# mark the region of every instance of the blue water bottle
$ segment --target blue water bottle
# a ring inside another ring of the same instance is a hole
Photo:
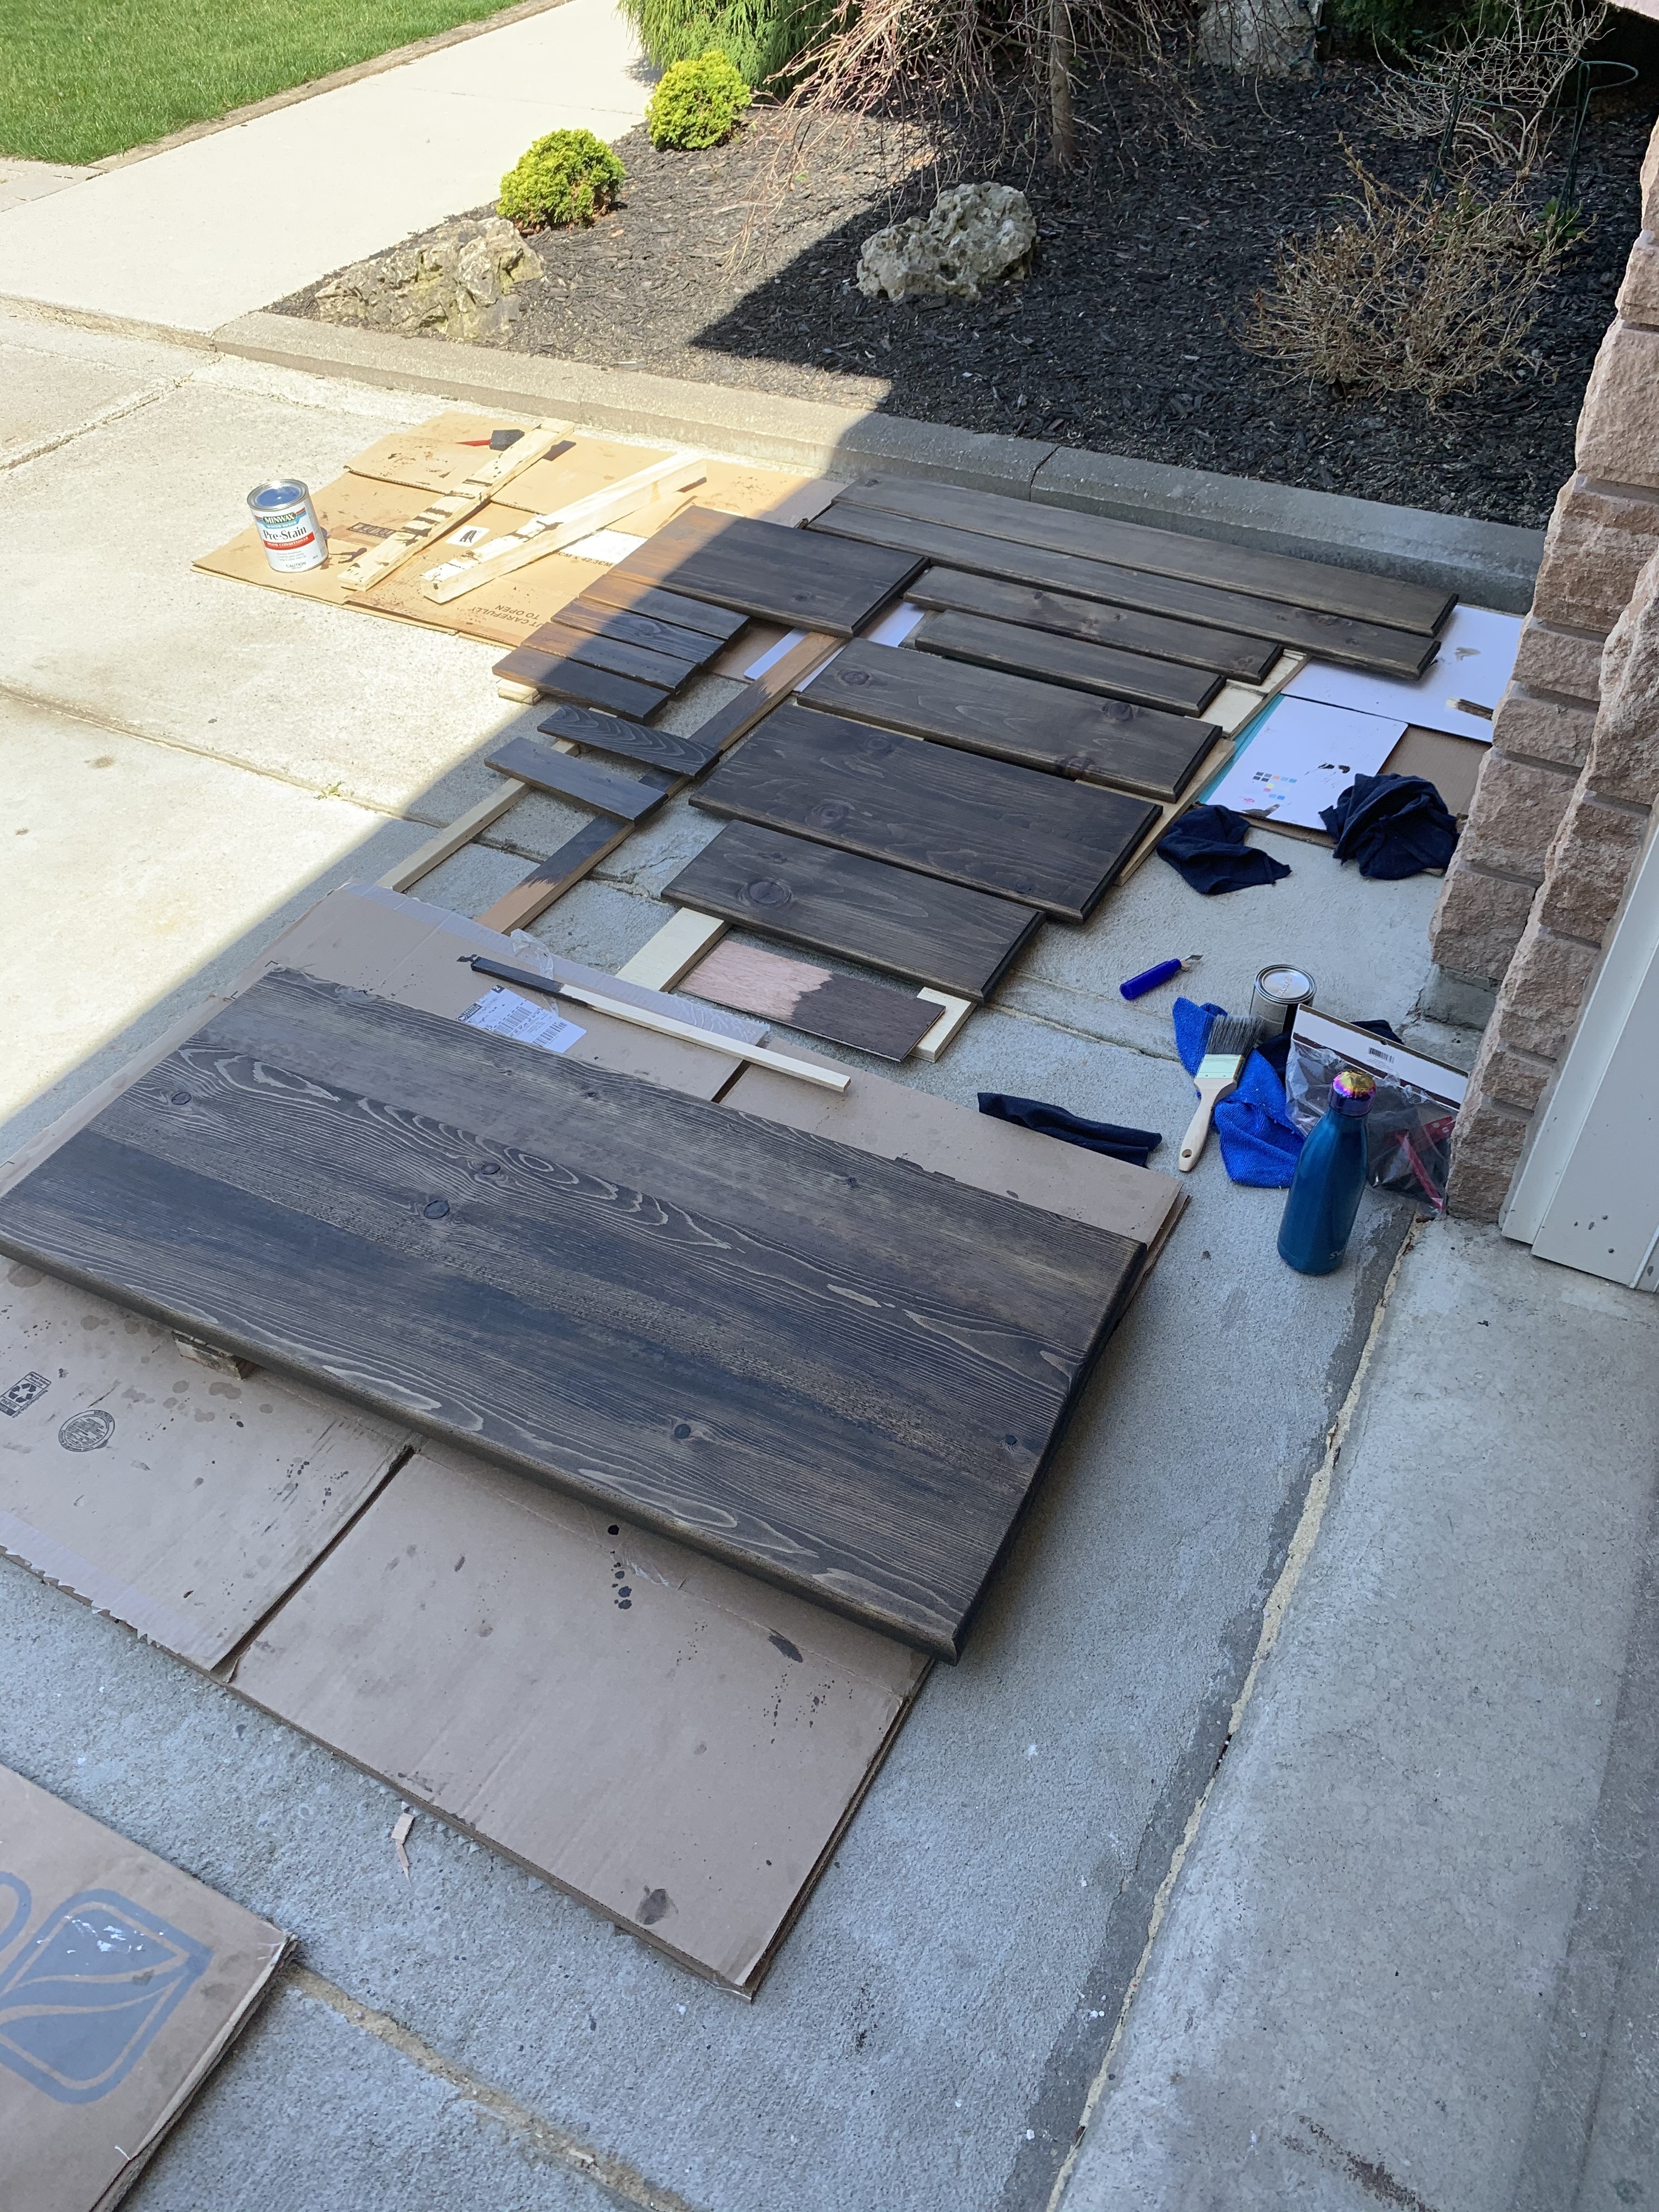
[[[1278,1239],[1279,1255],[1291,1268],[1314,1276],[1334,1271],[1342,1262],[1367,1175],[1366,1120],[1376,1088],[1370,1074],[1346,1067],[1335,1077],[1326,1114],[1305,1139],[1287,1196]]]

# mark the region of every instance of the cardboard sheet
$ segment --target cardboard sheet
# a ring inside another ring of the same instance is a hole
[[[289,1942],[283,1933],[6,1769],[0,1767],[0,2202],[11,2212],[106,2212],[126,2195],[161,2139],[246,2023],[276,1972]]]
[[[242,1693],[693,1967],[750,1992],[860,1797],[927,1668],[925,1658],[806,1601],[484,1465],[428,1447],[404,1468],[336,1551],[258,1636],[233,1676]]]

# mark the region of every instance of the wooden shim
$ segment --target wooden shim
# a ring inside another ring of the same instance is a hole
[[[937,1006],[892,988],[726,940],[702,959],[684,979],[684,988],[694,995],[783,1023],[802,1032],[895,1061],[903,1060],[937,1024]]]
[[[388,538],[360,552],[339,571],[337,582],[349,594],[361,593],[383,580],[440,537],[489,503],[513,477],[544,457],[566,435],[569,424],[544,423],[499,453],[492,453],[452,492],[440,495]]]
[[[648,714],[664,703],[668,690],[611,673],[583,660],[550,655],[525,647],[517,647],[494,665],[493,674],[534,685],[539,694],[592,706],[635,719]]]
[[[977,1001],[988,996],[1041,923],[1033,908],[746,823],[733,823],[727,827],[665,888],[662,896],[771,936],[915,979]]]
[[[919,652],[1027,676],[1061,686],[1189,715],[1200,713],[1221,688],[1223,679],[1216,672],[1193,668],[978,615],[947,611],[928,614],[908,641]]]
[[[449,859],[511,808],[524,793],[526,785],[506,780],[501,785],[420,847],[406,859],[377,879],[377,888],[402,893]]]
[[[582,595],[583,602],[623,611],[631,611],[702,632],[721,646],[735,639],[750,618],[745,614],[659,588],[618,573],[613,568],[589,583]]]
[[[558,619],[540,627],[536,646],[531,648],[651,684],[672,695],[696,672],[698,661],[640,646],[631,641],[567,627]]]
[[[519,643],[539,646],[546,644],[545,632],[579,630],[598,637],[624,641],[702,667],[724,648],[720,640],[681,623],[669,622],[647,614],[591,604],[586,596],[566,604],[551,621],[519,640]]]
[[[264,1364],[301,1375],[609,1511],[629,1515],[945,1656],[956,1656],[977,1601],[1142,1267],[1144,1246],[734,1110],[282,969],[259,981],[0,1200],[0,1249]]]
[[[617,522],[658,499],[689,490],[706,479],[703,462],[678,454],[564,507],[531,517],[505,540],[495,540],[482,548],[458,550],[422,578],[422,594],[437,604],[447,604]]]
[[[674,911],[668,921],[617,972],[617,979],[659,990],[672,991],[726,933],[729,926],[724,920],[684,907]]]
[[[705,768],[718,752],[696,736],[685,736],[582,707],[567,704],[559,706],[537,726],[545,734],[690,776]]]
[[[1451,592],[1381,575],[1027,500],[1019,500],[914,477],[876,472],[859,478],[836,495],[836,506],[860,505],[977,531],[1047,550],[1250,593],[1316,612],[1380,623],[1431,637],[1440,629],[1455,600]]]
[[[839,540],[834,555],[825,555],[824,540],[803,530],[694,508],[665,526],[617,566],[611,576],[657,585],[793,627],[850,637],[898,592],[921,563],[907,555]]]
[[[963,1026],[973,1008],[973,1001],[926,987],[918,992],[918,997],[942,1010],[916,1048],[919,1057],[929,1062],[935,1062]]]
[[[488,766],[521,782],[634,824],[647,818],[663,804],[668,791],[614,774],[593,763],[574,758],[521,737],[507,739],[485,755]]]
[[[1091,697],[1030,678],[963,666],[919,653],[854,641],[844,647],[800,695],[800,703],[1018,763],[1161,799],[1173,797],[1186,786],[1216,733],[1200,720]]]
[[[1279,655],[1279,645],[1267,637],[1255,637],[993,577],[933,565],[905,588],[908,600],[926,609],[955,609],[1198,667],[1245,682],[1261,681]]]
[[[948,747],[938,747],[878,728],[786,703],[775,710],[692,798],[700,810],[751,822],[1035,906],[1061,920],[1080,923],[1091,913],[1158,811],[1153,803]]]
[[[806,526],[811,532],[833,533],[920,553],[957,570],[986,574],[1277,641],[1333,661],[1381,673],[1414,678],[1421,674],[1438,648],[1436,640],[1381,625],[1298,610],[1255,595],[1157,575],[873,509],[836,504]]]

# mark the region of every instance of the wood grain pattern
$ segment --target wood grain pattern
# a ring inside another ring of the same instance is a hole
[[[906,1058],[939,1020],[939,1006],[887,986],[795,960],[727,939],[706,956],[684,980],[685,991],[718,1005],[784,1023],[802,1032],[896,1062]]]
[[[694,796],[693,804],[711,813],[750,821],[1030,904],[1062,920],[1080,923],[1093,909],[1159,810],[1151,802],[787,704],[775,709]]]
[[[843,648],[799,696],[802,704],[1019,763],[1162,799],[1182,791],[1218,732],[1201,720],[1092,697],[1026,678],[957,665],[919,653],[855,641]]]
[[[1230,589],[1235,588],[1313,611],[1376,623],[1432,637],[1455,604],[1453,593],[1390,577],[1028,500],[1020,500],[918,478],[873,471],[839,492],[835,504],[866,506],[977,531],[1048,550]]]
[[[747,615],[663,589],[617,572],[614,568],[591,582],[582,594],[582,603],[623,611],[630,611],[703,633],[721,645],[738,636],[750,618]]]
[[[227,1008],[0,1200],[0,1249],[177,1326],[692,1544],[946,1657],[956,1656],[972,1610],[1139,1267],[1138,1243],[653,1085],[533,1050],[289,971],[276,971]]]
[[[1434,639],[1377,624],[1297,609],[1249,593],[1161,576],[875,509],[836,504],[806,527],[915,552],[951,568],[1261,637],[1369,672],[1413,677],[1421,674],[1438,648]]]
[[[497,677],[531,685],[541,695],[598,708],[633,719],[641,718],[662,705],[668,695],[666,688],[625,678],[573,658],[550,654],[520,646],[495,664],[492,672]]]
[[[647,648],[702,666],[724,649],[720,640],[680,623],[666,621],[641,611],[613,609],[583,598],[568,603],[549,622],[520,640],[520,643],[557,650],[546,634],[574,630]]]
[[[848,636],[863,625],[921,565],[914,556],[842,540],[831,541],[777,524],[693,508],[665,526],[611,570],[610,576],[656,585],[793,627]]]
[[[1200,713],[1223,686],[1221,675],[975,614],[946,610],[927,615],[908,641],[917,651],[1035,678],[1087,692],[1187,714]]]
[[[524,927],[580,881],[627,839],[633,825],[605,817],[596,817],[477,918],[481,926],[506,934]]]
[[[718,750],[696,736],[684,736],[581,707],[564,703],[537,725],[543,733],[651,765],[672,769],[684,776],[696,774],[717,756]]]
[[[623,638],[592,633],[552,622],[541,626],[536,649],[649,684],[670,694],[678,690],[697,671],[698,660],[643,647]]]
[[[664,889],[663,898],[794,943],[913,978],[978,1002],[987,997],[1041,922],[1032,908],[749,823],[729,825]]]
[[[525,737],[504,739],[485,755],[487,763],[500,773],[518,778],[522,782],[634,824],[647,818],[662,805],[667,794],[665,788],[615,775],[596,764],[541,745]]]
[[[1267,675],[1281,652],[1276,640],[1239,634],[991,577],[933,566],[906,586],[906,599],[928,610],[954,609],[1205,669],[1239,681],[1258,682]]]

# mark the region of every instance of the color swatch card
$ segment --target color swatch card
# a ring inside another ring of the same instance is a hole
[[[1332,806],[1358,774],[1377,774],[1405,731],[1405,722],[1287,696],[1279,698],[1258,721],[1253,733],[1219,781],[1205,794],[1209,802],[1298,827],[1322,830],[1321,810]]]
[[[1490,743],[1492,714],[1512,674],[1521,629],[1521,618],[1491,610],[1458,605],[1440,632],[1438,653],[1421,677],[1411,681],[1371,674],[1313,659],[1285,688],[1285,697],[1347,708],[1363,714],[1400,718],[1408,724]]]

